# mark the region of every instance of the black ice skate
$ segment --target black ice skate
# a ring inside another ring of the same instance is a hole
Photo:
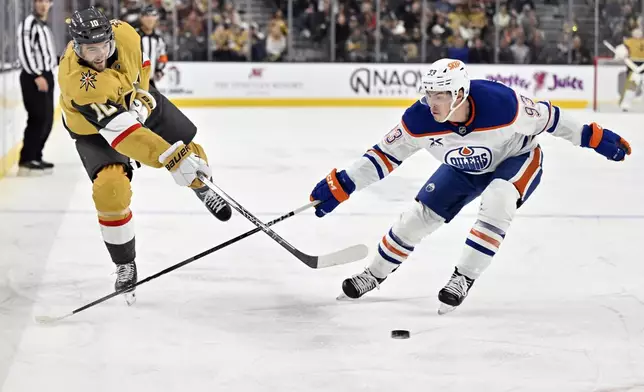
[[[371,291],[379,286],[386,278],[377,278],[373,276],[369,269],[365,269],[362,273],[356,275],[343,281],[342,286],[343,294],[337,297],[338,300],[348,299],[346,298],[356,299]]]
[[[223,221],[228,221],[232,214],[232,210],[226,201],[206,186],[194,190],[197,196],[204,204],[208,209],[218,220]]]
[[[474,282],[474,279],[471,279],[464,275],[459,273],[456,267],[450,279],[444,288],[439,291],[438,297],[441,304],[438,311],[439,316],[452,311],[463,302]]]
[[[137,282],[137,270],[135,262],[130,263],[117,265],[117,269],[116,272],[117,276],[115,284],[115,291],[119,291]],[[124,295],[126,301],[129,306],[133,305],[136,301],[135,289],[133,288],[125,292]]]
[[[27,162],[23,162],[19,163],[17,175],[21,177],[30,177],[41,176],[46,174],[50,174],[52,172],[51,168],[47,167],[39,161],[29,161]]]

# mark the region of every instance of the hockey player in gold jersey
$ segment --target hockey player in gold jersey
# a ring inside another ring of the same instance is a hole
[[[142,54],[140,36],[129,24],[115,20],[109,21],[101,11],[92,7],[75,13],[68,22],[71,39],[61,59],[58,77],[61,94],[60,100],[64,125],[75,142],[78,153],[92,183],[93,197],[103,238],[112,260],[117,266],[116,290],[121,290],[137,281],[135,258],[135,236],[130,206],[133,165],[137,163],[156,168],[165,167],[180,186],[190,187],[213,215],[223,222],[231,217],[231,209],[223,199],[203,185],[197,178],[197,171],[211,175],[204,149],[193,141],[196,134],[196,126],[166,98],[149,85],[150,75],[150,61]],[[133,291],[126,294],[127,304],[132,304],[135,299]]]
[[[615,59],[623,60],[628,57],[639,67],[644,61],[644,38],[641,29],[633,29],[632,36],[624,39],[623,43],[617,46],[615,52]],[[642,74],[633,72],[627,67],[627,75],[620,103],[620,108],[623,112],[631,110],[632,103],[636,96],[639,97],[642,95]]]

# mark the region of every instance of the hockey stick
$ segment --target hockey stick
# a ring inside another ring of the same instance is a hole
[[[309,255],[302,252],[293,246],[248,211],[228,195],[220,188],[209,180],[203,173],[198,172],[199,179],[211,190],[219,195],[237,211],[259,228],[275,241],[305,264],[311,268],[316,269],[349,263],[363,259],[368,255],[368,248],[362,244],[352,246],[326,255],[318,256]]]
[[[634,73],[639,74],[643,71],[644,71],[644,64],[643,64],[638,67],[630,58],[626,57],[626,58],[622,59],[629,69]],[[613,54],[616,54],[616,48],[611,45],[608,41],[604,40],[603,43]]]
[[[76,309],[69,313],[61,316],[35,316],[35,322],[42,324],[51,324],[69,317],[108,300],[147,282],[180,268],[197,260],[246,238],[260,231],[260,228],[256,228],[229,240],[207,250],[190,258],[169,267],[134,284],[112,293]],[[266,224],[266,226],[271,226],[289,218],[307,209],[316,205],[318,201],[308,204],[290,212]]]

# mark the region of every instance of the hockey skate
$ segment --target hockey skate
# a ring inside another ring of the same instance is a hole
[[[438,298],[441,304],[438,310],[438,315],[443,315],[452,311],[463,302],[474,282],[474,280],[469,278],[466,276],[459,273],[456,267],[448,283],[439,291]]]
[[[229,220],[232,214],[232,210],[226,201],[209,188],[205,186],[204,187],[193,190],[197,196],[204,204],[211,213],[219,220],[224,222]]]
[[[116,272],[117,276],[114,288],[115,288],[115,291],[119,291],[137,282],[137,270],[135,262],[129,262],[131,263],[117,265],[117,269]],[[129,306],[133,305],[136,301],[136,296],[134,288],[133,289],[126,291],[124,295],[126,302]]]
[[[357,299],[376,288],[379,289],[379,285],[387,278],[378,278],[374,277],[368,268],[361,273],[344,280],[342,286],[343,293],[338,296],[336,300]]]

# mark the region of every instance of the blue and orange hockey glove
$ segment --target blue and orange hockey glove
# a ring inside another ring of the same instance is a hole
[[[311,201],[318,200],[322,202],[315,206],[315,216],[322,217],[331,212],[341,203],[348,199],[350,194],[355,191],[356,187],[354,183],[349,177],[344,170],[338,172],[334,168],[328,176],[317,184],[311,193],[310,198]]]
[[[583,126],[581,144],[582,147],[592,148],[598,153],[613,161],[620,161],[624,160],[625,156],[631,154],[631,148],[629,143],[617,134],[609,130],[602,127],[595,123],[591,123]]]

